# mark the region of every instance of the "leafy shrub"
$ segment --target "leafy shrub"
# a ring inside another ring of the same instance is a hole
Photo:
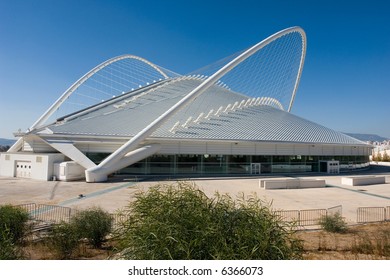
[[[54,225],[53,229],[50,234],[48,238],[48,243],[50,247],[54,250],[58,258],[63,259],[70,259],[74,253],[76,248],[78,247],[79,241],[79,236],[73,224],[69,223],[62,222],[59,224]]]
[[[256,197],[251,197],[247,199],[243,196],[234,201],[230,196],[216,194],[213,198],[209,198],[200,190],[189,183],[177,183],[177,185],[157,185],[144,192],[137,193],[136,198],[124,212],[128,215],[128,219],[117,233],[120,249],[125,249],[122,254],[124,258],[131,259],[300,259],[302,255],[302,246],[301,241],[295,238],[291,229],[276,216]]]
[[[335,214],[322,216],[320,220],[320,225],[322,229],[328,232],[337,233],[344,233],[348,231],[347,225],[340,213],[336,212]]]
[[[18,246],[16,246],[13,242],[13,237],[10,232],[9,230],[2,230],[0,233],[0,260],[14,260],[21,259],[22,255],[20,250]]]
[[[93,208],[85,210],[79,212],[71,219],[71,223],[72,223],[80,238],[84,238],[88,239],[91,244],[96,248],[100,248],[106,237],[111,231],[112,227],[112,219],[111,215],[100,208]]]
[[[15,206],[9,205],[2,205],[0,208],[0,235],[3,236],[7,235],[10,240],[12,244],[18,244],[22,242],[28,231],[28,225],[29,215],[25,210]]]

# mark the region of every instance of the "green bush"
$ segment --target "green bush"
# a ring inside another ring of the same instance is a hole
[[[337,233],[343,233],[347,232],[348,228],[346,223],[340,213],[336,212],[335,214],[322,216],[320,220],[320,225],[322,229],[328,232]]]
[[[22,259],[22,256],[20,248],[13,243],[13,239],[11,234],[9,230],[4,230],[0,232],[0,260],[15,260]]]
[[[11,242],[16,245],[21,243],[28,232],[28,227],[29,215],[25,210],[15,206],[9,205],[0,205],[0,235],[6,236],[5,234],[10,238]]]
[[[79,242],[79,237],[75,228],[73,224],[69,223],[62,222],[59,224],[55,224],[48,238],[48,242],[49,246],[54,250],[56,254],[59,259],[70,259],[73,255],[78,246]]]
[[[189,183],[177,183],[177,185],[159,185],[152,187],[146,192],[140,192],[136,194],[136,198],[125,211],[128,218],[117,233],[120,248],[124,252],[123,257],[129,259],[265,259],[300,259],[302,255],[302,246],[301,241],[295,238],[293,230],[276,216],[256,197],[250,197],[246,199],[243,196],[234,201],[230,196],[216,194],[213,198],[209,198],[200,190]]]
[[[71,219],[71,223],[72,223],[80,238],[84,238],[88,239],[91,244],[96,248],[100,248],[106,237],[111,231],[112,227],[112,218],[110,214],[106,212],[99,208],[93,208],[85,210],[79,212]]]

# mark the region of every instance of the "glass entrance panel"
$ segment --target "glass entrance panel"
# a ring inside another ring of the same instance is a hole
[[[255,175],[256,174],[261,174],[261,164],[259,163],[252,163],[251,166],[251,174]]]

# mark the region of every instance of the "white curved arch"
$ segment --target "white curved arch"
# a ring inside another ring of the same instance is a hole
[[[296,30],[300,33],[302,40],[302,51],[299,68],[293,91],[288,109],[288,112],[290,112],[295,99],[296,94],[300,80],[303,68],[305,58],[306,54],[307,40],[304,30],[298,27],[300,29]]]
[[[260,50],[267,45],[280,38],[281,37],[286,35],[290,33],[297,32],[301,35],[302,41],[302,49],[299,67],[293,90],[290,101],[289,106],[287,111],[290,112],[293,104],[300,80],[306,54],[306,35],[304,31],[301,27],[291,27],[278,32],[272,35],[245,51],[213,74],[210,78],[215,78],[220,79],[228,73],[237,66]],[[208,81],[206,79],[205,83]]]
[[[112,58],[100,64],[88,72],[67,89],[45,112],[42,116],[37,119],[29,129],[31,131],[37,128],[46,122],[52,115],[66,100],[74,91],[95,74],[104,68],[113,63],[121,60],[128,59],[135,59],[145,63],[153,68],[158,72],[165,78],[169,78],[169,76],[161,70],[158,66],[147,60],[143,58],[133,55],[126,54]],[[21,149],[22,145],[22,138],[19,138],[14,145],[7,151],[11,152],[15,152]]]
[[[128,153],[133,150],[159,127],[170,117],[207,90],[211,86],[216,83],[225,75],[245,60],[267,45],[281,37],[287,34],[295,32],[299,32],[302,37],[303,43],[306,47],[306,36],[302,28],[298,27],[291,27],[278,32],[270,36],[242,53],[217,71],[184,97],[168,110],[156,119],[127,142],[105,159],[97,166],[86,170],[86,176],[87,182],[95,182],[104,181],[108,178],[104,171],[108,166],[115,165],[115,162],[121,159]],[[302,53],[298,76],[294,87],[292,99],[290,102],[290,107],[291,107],[299,81],[307,47],[302,48]]]
[[[128,59],[135,59],[141,61],[155,69],[158,72],[165,78],[169,78],[168,75],[163,72],[158,66],[147,60],[143,58],[133,55],[123,55],[116,57],[112,58],[102,63],[91,70],[83,76],[78,80],[64,92],[56,102],[29,128],[32,130],[38,127],[48,119],[51,117],[51,116],[63,103],[74,91],[95,74],[104,68],[111,64],[121,60]]]

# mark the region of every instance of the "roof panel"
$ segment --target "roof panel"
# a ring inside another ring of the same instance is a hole
[[[320,143],[339,144],[355,144],[360,145],[365,144],[353,138],[271,106],[256,102],[243,95],[219,86],[214,85],[184,108],[174,115],[151,135],[156,138],[179,139],[206,139],[244,141],[284,142]],[[193,77],[182,77],[169,80],[150,87],[126,94],[95,109],[89,109],[61,122],[48,126],[54,134],[108,136],[126,136],[130,138],[166,111],[203,81]]]

